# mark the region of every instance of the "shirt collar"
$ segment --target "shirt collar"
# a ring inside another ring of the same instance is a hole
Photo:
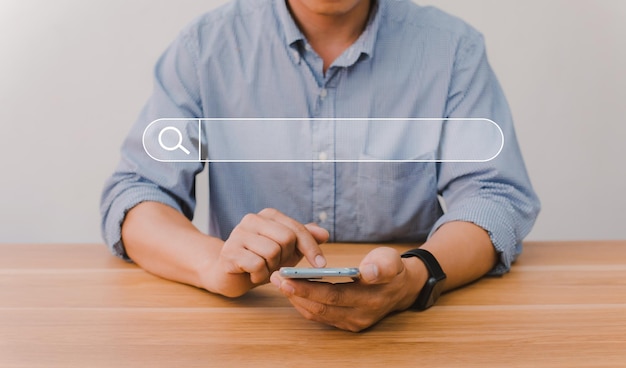
[[[373,0],[373,8],[371,11],[370,17],[367,24],[365,29],[354,45],[358,45],[361,52],[370,56],[373,54],[374,48],[375,43],[380,26],[384,11],[384,0]]]
[[[275,6],[279,24],[283,27],[282,28],[287,46],[294,47],[298,41],[305,39],[292,17],[287,7],[286,0],[274,0]]]
[[[373,8],[368,21],[366,28],[354,44],[350,48],[351,52],[346,55],[346,59],[342,62],[355,62],[361,54],[365,54],[371,57],[373,53],[376,38],[383,14],[384,10],[384,0],[373,0]],[[282,27],[286,45],[296,50],[298,41],[305,41],[305,38],[292,17],[287,7],[286,0],[275,0],[274,2],[279,23]]]

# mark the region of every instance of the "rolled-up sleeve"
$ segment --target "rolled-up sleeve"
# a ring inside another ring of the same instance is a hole
[[[115,171],[105,184],[100,203],[101,217],[101,228],[104,240],[114,254],[129,261],[121,237],[121,227],[127,212],[140,203],[148,201],[163,203],[181,212],[191,220],[195,205],[195,175],[203,169],[202,163],[168,163],[155,161],[145,152],[142,140],[144,130],[152,121],[163,118],[189,118],[202,116],[197,75],[197,49],[192,38],[185,32],[170,46],[159,60],[154,70],[154,89],[152,94],[121,147],[121,159]]]
[[[504,145],[499,155],[493,160],[482,163],[441,163],[438,167],[438,190],[445,200],[447,211],[434,225],[431,235],[445,223],[453,221],[464,221],[474,223],[487,231],[495,248],[500,256],[500,260],[490,274],[506,273],[522,249],[522,240],[530,231],[540,210],[540,202],[532,188],[522,157],[515,133],[509,108],[499,84],[488,62],[482,36],[474,31],[463,39],[458,50],[449,92],[446,115],[450,118],[487,118],[498,124],[504,135]]]

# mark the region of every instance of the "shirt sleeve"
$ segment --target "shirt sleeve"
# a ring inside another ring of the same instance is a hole
[[[202,116],[197,74],[197,50],[191,37],[183,32],[180,37],[168,48],[159,60],[154,69],[154,88],[152,94],[122,145],[120,162],[111,177],[106,181],[101,198],[100,208],[101,212],[101,228],[104,240],[114,254],[126,260],[130,260],[125,250],[121,237],[121,226],[128,211],[138,204],[147,201],[163,203],[181,212],[191,220],[195,206],[195,175],[203,169],[203,163],[168,163],[155,161],[145,152],[142,140],[144,130],[152,121],[163,118],[196,118]],[[197,156],[197,149],[190,154]]]
[[[487,231],[495,248],[499,255],[499,262],[490,274],[501,274],[506,272],[522,250],[522,239],[529,233],[540,210],[539,200],[532,188],[516,137],[510,111],[500,86],[488,62],[482,36],[475,31],[461,40],[457,53],[448,96],[446,118],[487,118],[498,124],[504,134],[504,145],[499,155],[493,160],[482,163],[439,163],[438,168],[438,190],[444,199],[447,208],[445,213],[434,225],[431,236],[442,224],[453,221],[464,221],[474,223]]]

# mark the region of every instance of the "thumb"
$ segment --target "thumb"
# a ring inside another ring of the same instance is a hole
[[[387,247],[381,247],[373,250],[364,257],[359,266],[359,268],[361,275],[361,282],[365,284],[383,284],[391,282],[394,278],[404,270],[404,265],[399,254],[395,249]]]

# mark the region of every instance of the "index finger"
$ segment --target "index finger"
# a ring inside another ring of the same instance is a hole
[[[289,228],[296,235],[296,242],[295,247],[307,260],[312,266],[319,267],[324,267],[326,264],[326,260],[318,242],[308,229],[304,225],[275,209],[265,209],[258,213],[260,215],[271,219]]]

